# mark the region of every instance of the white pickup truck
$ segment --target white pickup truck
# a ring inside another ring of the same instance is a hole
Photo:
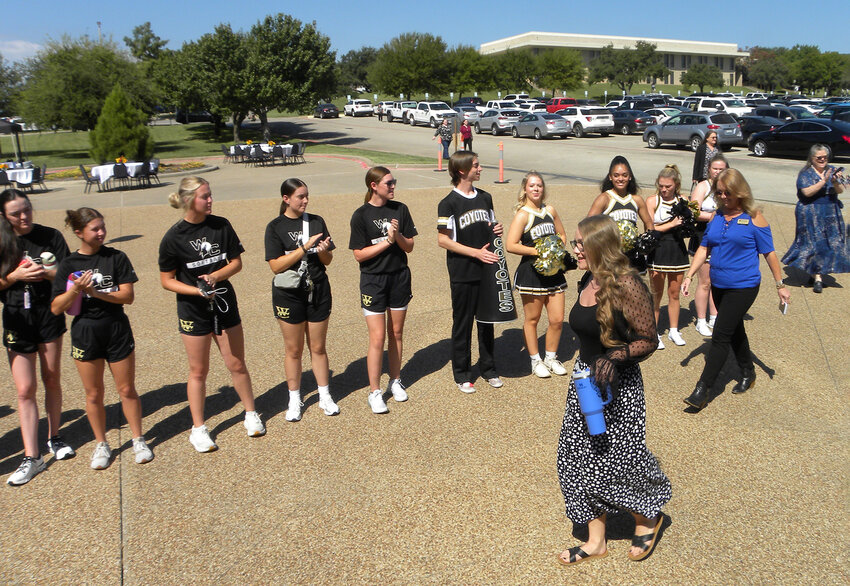
[[[410,112],[417,107],[417,102],[413,101],[395,101],[384,111],[388,122],[399,121],[403,123],[407,123],[407,118]]]
[[[441,124],[443,119],[457,117],[458,113],[450,108],[445,102],[419,102],[416,108],[411,111],[408,115],[408,121],[411,126],[419,124],[427,124],[434,128]]]
[[[517,109],[517,104],[512,101],[506,100],[490,100],[484,105],[476,107],[482,114],[490,110],[513,109]]]

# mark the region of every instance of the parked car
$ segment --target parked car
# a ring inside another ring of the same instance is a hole
[[[417,107],[417,102],[413,101],[395,101],[385,112],[388,122],[392,122],[397,119],[403,123],[407,123],[407,118],[410,112]]]
[[[796,118],[793,112],[786,106],[781,106],[767,105],[765,106],[756,106],[751,112],[752,115],[759,116],[765,116],[782,119],[782,120],[789,121]]]
[[[764,157],[770,155],[787,155],[805,159],[811,147],[815,144],[821,144],[826,145],[830,153],[830,158],[837,156],[850,156],[850,122],[823,119],[793,121],[775,130],[756,133],[750,137],[748,147],[753,154],[758,157]]]
[[[543,113],[547,112],[547,107],[545,104],[535,101],[526,101],[518,104],[517,108],[526,112],[539,112]]]
[[[526,100],[530,98],[529,94],[525,93],[519,93],[517,94],[509,94],[504,97],[503,100],[508,101],[516,102],[518,100]]]
[[[339,110],[334,104],[330,103],[318,104],[314,110],[314,117],[323,119],[326,118],[339,118]]]
[[[656,121],[654,117],[645,113],[644,111],[636,110],[614,110],[613,114],[614,132],[618,132],[625,135],[641,132],[649,126],[653,125]]]
[[[716,97],[712,98],[702,98],[695,109],[699,112],[724,112],[729,114],[736,118],[750,113],[751,109],[742,101],[736,98],[726,97]]]
[[[343,109],[345,116],[369,116],[373,115],[374,111],[372,104],[369,100],[361,99],[353,99],[355,100],[350,100],[345,104]]]
[[[793,115],[796,120],[804,119],[815,118],[818,116],[809,110],[804,107],[800,106],[791,106],[787,108]]]
[[[610,109],[616,109],[620,107],[621,105],[625,103],[625,101],[623,100],[610,100],[605,106],[605,108]]]
[[[816,114],[817,118],[830,119],[834,119],[840,114],[850,111],[850,103],[844,102],[846,103],[831,103],[826,105],[821,111]]]
[[[585,107],[589,106],[600,107],[600,105],[598,101],[594,99],[576,99],[576,105]]]
[[[708,130],[714,130],[718,136],[718,145],[722,148],[732,145],[744,144],[739,123],[731,115],[724,113],[704,113],[688,112],[674,116],[662,124],[652,125],[644,131],[643,140],[651,148],[657,148],[664,144],[686,145],[695,152],[703,141]]]
[[[474,107],[483,106],[484,102],[482,98],[477,96],[471,96],[469,97],[460,97],[454,104],[454,106],[464,106],[469,105]]]
[[[564,139],[571,131],[570,125],[563,117],[557,114],[551,114],[543,112],[524,114],[512,128],[511,132],[514,137],[519,137],[532,136],[537,139],[547,138],[553,136],[558,136]]]
[[[185,124],[199,122],[214,122],[214,115],[207,111],[188,111],[177,109],[175,113],[175,121],[179,123]]]
[[[614,131],[614,120],[610,110],[604,108],[584,107],[571,107],[556,112],[556,114],[563,117],[570,125],[573,135],[577,138],[581,138],[590,133],[598,133],[603,136],[607,136]]]
[[[494,136],[507,132],[517,123],[523,112],[517,109],[492,109],[482,114],[481,118],[474,124],[475,132],[478,134],[489,131]]]
[[[453,108],[459,115],[462,120],[468,120],[472,125],[476,120],[480,119],[481,114],[475,106],[468,104],[466,105],[458,105]]]
[[[476,106],[482,114],[488,111],[494,109],[498,110],[503,109],[515,109],[517,105],[513,101],[501,100],[489,100],[485,106]]]
[[[768,116],[749,115],[740,117],[739,122],[741,128],[741,132],[744,140],[748,139],[750,135],[767,130],[773,130],[787,124],[788,120]]]
[[[574,107],[578,105],[576,98],[564,97],[559,98],[552,98],[546,101],[546,110],[550,113],[555,113],[559,111],[570,107]]]
[[[682,112],[683,111],[677,108],[667,107],[663,107],[661,108],[653,108],[646,111],[645,113],[654,117],[657,123],[662,123],[671,117]]]
[[[451,118],[458,117],[458,113],[450,108],[445,102],[419,102],[416,108],[410,111],[407,118],[408,123],[412,126],[419,124],[426,124],[434,128],[441,124],[444,118]]]
[[[388,111],[392,106],[394,102],[392,101],[380,101],[374,106],[373,111],[377,115],[380,107],[382,114],[386,115]]]

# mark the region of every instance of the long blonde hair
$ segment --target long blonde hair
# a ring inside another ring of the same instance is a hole
[[[526,205],[527,201],[526,187],[528,182],[531,177],[537,177],[541,182],[543,189],[543,194],[541,200],[541,204],[545,207],[546,192],[545,189],[545,182],[542,176],[536,171],[532,170],[525,175],[522,181],[517,203],[513,206],[515,211],[519,211],[522,207]]]
[[[752,217],[758,212],[749,184],[738,169],[731,168],[727,168],[718,175],[713,186],[716,188],[722,183],[728,193],[738,198],[742,210]]]
[[[625,276],[637,276],[637,272],[632,268],[627,257],[622,253],[620,233],[616,223],[609,216],[601,214],[587,217],[579,222],[578,228],[583,240],[583,248],[591,273],[600,287],[596,294],[597,305],[596,318],[601,330],[600,341],[607,347],[613,347],[625,343],[616,338],[614,323],[614,311],[624,308],[623,297],[625,293],[619,279]]]

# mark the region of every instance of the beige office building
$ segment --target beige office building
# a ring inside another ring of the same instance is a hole
[[[656,80],[657,82],[672,85],[680,84],[681,77],[693,64],[702,63],[718,67],[721,71],[726,84],[732,86],[739,85],[740,81],[736,76],[735,67],[736,59],[748,57],[750,53],[740,50],[735,43],[725,43],[596,35],[528,32],[522,34],[482,44],[479,50],[482,55],[501,53],[513,49],[531,49],[534,54],[550,48],[569,48],[580,52],[586,65],[598,56],[604,47],[612,44],[615,49],[634,47],[637,41],[645,41],[656,45],[656,50],[671,73],[666,79]]]

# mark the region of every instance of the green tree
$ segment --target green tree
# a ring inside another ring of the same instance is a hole
[[[145,22],[144,24],[136,26],[132,31],[132,36],[122,38],[133,56],[140,61],[156,60],[160,55],[162,50],[168,42],[153,33],[150,22]]]
[[[359,87],[364,87],[367,92],[371,91],[371,86],[368,80],[368,70],[376,60],[378,52],[376,48],[364,46],[359,49],[350,51],[341,57],[337,64],[337,76],[340,93],[346,94],[356,90]]]
[[[532,87],[532,81],[537,75],[536,62],[531,52],[525,49],[519,50],[509,50],[491,57],[491,67],[493,68],[495,85],[509,93],[530,91]]]
[[[541,52],[538,57],[537,67],[538,73],[538,87],[550,89],[554,97],[557,89],[566,90],[572,90],[581,86],[586,73],[583,61],[579,52],[569,49],[558,48]]]
[[[722,72],[718,67],[702,63],[697,63],[688,68],[687,72],[681,76],[681,84],[687,88],[692,85],[696,85],[699,89],[699,92],[703,92],[706,86],[717,87],[722,87],[724,84]]]
[[[767,50],[758,50],[758,52],[754,49],[751,53],[750,62],[747,74],[749,82],[757,87],[772,93],[777,89],[786,85],[788,81],[790,73],[787,64],[775,52]]]
[[[146,124],[147,116],[132,105],[129,97],[125,94],[120,85],[116,84],[104,103],[102,111],[95,127],[89,134],[91,148],[89,152],[94,160],[102,164],[120,156],[141,161],[146,160],[153,154],[154,144]]]
[[[783,55],[789,67],[792,78],[803,92],[811,92],[821,87],[826,76],[826,65],[820,50],[814,45],[795,45]]]
[[[833,93],[842,86],[842,82],[847,64],[847,58],[836,52],[827,52],[822,54],[823,64],[823,76],[820,85],[828,95]]]
[[[446,55],[446,45],[440,37],[425,33],[404,33],[392,39],[379,50],[375,62],[369,70],[368,78],[372,86],[382,93],[393,95],[403,94],[408,98],[416,94],[427,92],[438,94],[445,91],[448,80],[449,64]]]
[[[260,118],[264,139],[270,139],[267,114],[271,109],[282,109],[307,112],[319,98],[331,95],[336,86],[335,71],[335,53],[331,49],[330,39],[318,32],[314,24],[303,25],[300,21],[288,15],[279,14],[266,17],[251,28],[248,38],[248,49],[246,69],[248,86],[253,90],[252,109]]]
[[[485,91],[494,88],[492,72],[487,59],[474,47],[461,45],[449,50],[446,56],[449,68],[449,89],[457,93],[458,97],[469,94],[474,91]]]
[[[5,115],[11,114],[12,110],[12,104],[15,97],[20,90],[22,78],[18,68],[5,62],[1,53],[0,55],[0,114]]]
[[[28,121],[45,128],[91,129],[95,125],[106,98],[119,81],[134,107],[148,113],[152,112],[155,98],[151,84],[127,55],[120,53],[111,41],[97,43],[85,36],[76,40],[66,37],[59,41],[51,41],[38,55],[27,62],[24,68],[25,82],[15,106],[19,114]]]
[[[598,57],[591,61],[588,73],[588,82],[595,83],[606,80],[617,85],[620,89],[628,93],[634,84],[646,79],[663,78],[671,72],[664,66],[660,56],[656,52],[656,45],[643,41],[638,41],[634,48],[614,49],[612,44],[604,47]]]

